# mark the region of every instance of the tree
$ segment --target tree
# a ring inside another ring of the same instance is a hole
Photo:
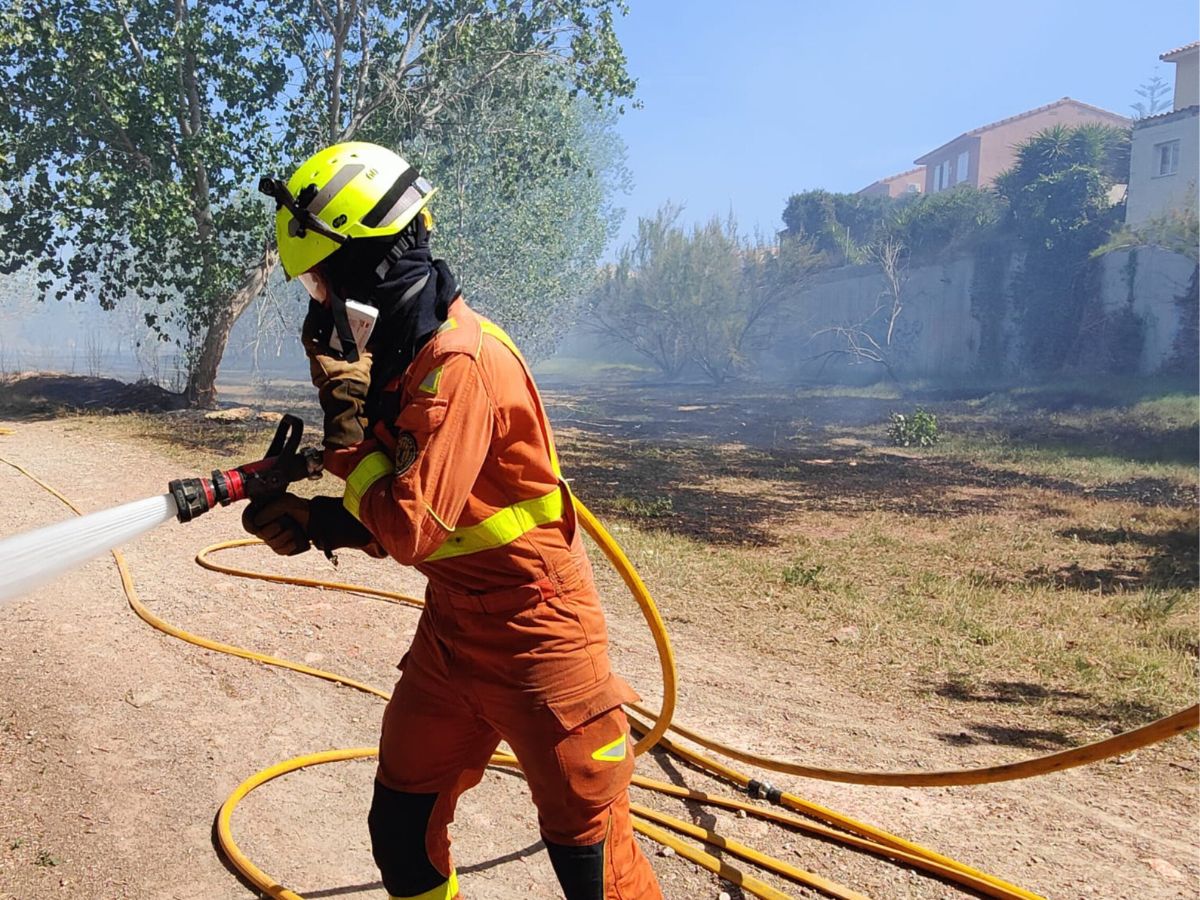
[[[286,170],[320,146],[346,139],[370,139],[401,148],[434,134],[516,66],[540,64],[540,89],[556,96],[575,92],[605,107],[633,93],[612,23],[622,0],[567,0],[557,3],[516,4],[495,0],[287,0],[230,4],[195,0],[0,0],[0,89],[8,101],[0,111],[0,223],[7,240],[0,249],[0,271],[12,271],[36,257],[43,289],[59,297],[92,294],[108,309],[132,291],[158,308],[146,321],[180,329],[190,354],[189,398],[206,406],[215,400],[215,376],[232,325],[265,284],[277,260],[264,201],[252,191],[259,173]],[[560,148],[571,132],[564,128],[546,144]],[[538,182],[539,171],[531,167],[525,182]],[[537,124],[526,114],[513,128]]]
[[[621,250],[618,263],[605,272],[592,296],[591,323],[600,333],[629,346],[652,362],[668,378],[677,378],[691,363],[718,386],[748,369],[772,337],[776,314],[787,301],[797,296],[819,256],[806,241],[788,241],[778,245],[742,236],[732,216],[723,221],[715,218],[689,232],[676,224],[681,208],[667,204],[651,219],[640,219],[637,238]]]
[[[907,255],[920,260],[935,259],[968,247],[987,235],[1000,218],[1002,205],[994,192],[964,185],[951,190],[928,195],[914,194],[893,198],[855,194],[839,194],[818,190],[791,195],[783,212],[787,237],[808,240],[815,249],[823,253],[825,266],[872,263],[871,247],[890,239],[902,244]]]
[[[819,354],[814,358],[827,360],[833,357],[846,357],[853,364],[873,363],[882,366],[893,380],[897,380],[893,362],[896,327],[903,309],[904,292],[908,279],[909,250],[895,235],[885,235],[863,250],[866,258],[879,269],[883,284],[876,296],[874,306],[855,321],[847,321],[814,331],[812,340],[827,336],[836,340],[836,347]]]
[[[1091,253],[1103,244],[1121,218],[1122,207],[1112,204],[1109,194],[1113,184],[1128,182],[1130,133],[1126,130],[1096,124],[1069,128],[1059,125],[1037,134],[1019,146],[1015,165],[996,180],[996,189],[1009,205],[1007,225],[1023,254],[1023,264],[1014,279],[1014,302],[1027,363],[1037,372],[1053,372],[1077,360],[1087,337],[1081,326],[1095,318],[1093,307],[1097,301],[1096,268],[1091,262]]]
[[[810,242],[814,249],[824,254],[828,265],[835,266],[864,262],[861,249],[875,239],[889,211],[910,202],[910,198],[892,198],[874,195],[832,193],[824,190],[811,190],[790,196],[782,215],[788,237]]]
[[[687,323],[678,313],[689,303],[691,289],[686,233],[675,224],[683,208],[667,203],[651,218],[639,218],[636,237],[620,249],[617,262],[602,272],[589,301],[589,324],[599,334],[630,347],[653,364],[668,380],[677,378],[688,363]]]
[[[822,258],[807,241],[786,241],[770,245],[760,237],[748,239],[740,234],[732,215],[723,222],[713,219],[693,232],[689,248],[695,285],[684,317],[690,328],[687,337],[691,359],[715,385],[720,385],[742,373],[754,370],[754,363],[773,338],[778,325],[778,315],[788,302],[796,299]]]
[[[1156,70],[1152,76],[1134,91],[1143,100],[1135,102],[1131,105],[1137,119],[1147,118],[1170,108],[1172,104],[1168,96],[1171,92],[1171,88]]]
[[[1003,204],[993,191],[962,184],[954,189],[910,198],[888,210],[884,221],[870,246],[878,246],[889,241],[901,245],[909,258],[922,262],[945,257],[994,237],[993,232],[1003,213]],[[867,251],[870,261],[879,262]]]
[[[411,145],[436,183],[448,186],[435,200],[436,249],[449,258],[470,300],[520,340],[523,353],[534,358],[551,349],[591,285],[597,262],[619,224],[619,211],[610,207],[610,198],[625,187],[624,148],[613,129],[613,115],[585,97],[573,97],[540,63],[515,65],[487,91],[480,90],[464,110],[445,116],[434,133]]]

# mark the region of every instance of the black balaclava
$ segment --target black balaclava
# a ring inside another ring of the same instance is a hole
[[[444,260],[434,260],[429,246],[429,232],[424,215],[419,215],[396,237],[351,240],[324,261],[323,268],[331,284],[343,291],[346,298],[369,303],[381,312],[369,344],[373,354],[371,384],[366,406],[368,417],[373,423],[387,414],[379,408],[381,394],[390,381],[405,370],[447,316],[450,303],[458,293],[456,279]]]

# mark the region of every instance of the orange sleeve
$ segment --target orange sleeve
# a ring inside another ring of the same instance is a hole
[[[470,355],[455,353],[438,359],[423,376],[414,399],[402,409],[396,423],[398,433],[396,449],[392,451],[394,470],[371,483],[361,494],[357,515],[391,557],[408,566],[420,562],[439,547],[454,528],[479,475],[493,438],[494,410],[476,362]]]

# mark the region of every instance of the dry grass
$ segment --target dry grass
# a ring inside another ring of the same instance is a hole
[[[618,536],[660,600],[668,621],[719,622],[732,647],[794,660],[828,671],[848,691],[904,702],[936,694],[953,701],[1011,705],[1063,719],[1057,724],[1069,735],[1099,725],[1132,726],[1175,710],[1191,699],[1196,679],[1198,593],[1195,586],[1196,519],[1188,513],[1092,501],[1070,501],[1049,515],[1035,491],[1003,513],[944,520],[871,513],[848,522],[835,514],[814,515],[773,547],[713,547],[650,527],[622,524]]]
[[[1036,723],[1039,747],[1074,742],[1099,730],[1132,726],[1173,711],[1194,698],[1198,657],[1197,521],[1195,499],[1196,396],[1172,393],[1123,406],[1029,411],[1010,395],[939,414],[952,439],[930,451],[895,451],[883,446],[882,425],[827,426],[804,443],[771,448],[720,440],[643,438],[630,427],[600,431],[561,429],[560,446],[575,489],[607,522],[645,576],[668,621],[722,628],[733,654],[763,653],[823,672],[846,692],[879,697],[898,704],[935,701],[985,709],[990,719],[1023,725],[1005,739],[1020,743]],[[273,428],[268,422],[221,423],[190,413],[80,416],[80,426],[152,442],[180,461],[182,475],[261,456]],[[620,591],[610,572],[599,567],[607,588]],[[640,408],[627,408],[629,423],[645,419]],[[603,397],[584,400],[605,415]],[[881,400],[880,424],[891,401]]]
[[[961,408],[942,419],[958,436],[930,451],[897,451],[883,447],[883,425],[826,429],[826,438],[792,450],[684,442],[626,442],[574,431],[562,440],[568,471],[577,473],[576,490],[604,516],[620,520],[618,536],[646,578],[669,621],[719,624],[733,652],[768,654],[828,673],[844,690],[904,704],[931,701],[987,708],[988,717],[1027,727],[1007,730],[1008,739],[1048,747],[1143,723],[1193,702],[1197,680],[1198,630],[1196,475],[1196,396],[1172,394],[1119,407],[1015,412],[997,404]],[[1003,436],[1003,453],[987,442]]]

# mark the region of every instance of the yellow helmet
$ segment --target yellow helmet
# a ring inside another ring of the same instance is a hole
[[[278,178],[261,178],[258,189],[276,200],[276,237],[282,265],[289,279],[307,271],[352,239],[395,235],[405,228],[428,203],[436,189],[399,155],[383,147],[365,142],[347,142],[328,147],[313,155],[298,168],[285,186]]]

